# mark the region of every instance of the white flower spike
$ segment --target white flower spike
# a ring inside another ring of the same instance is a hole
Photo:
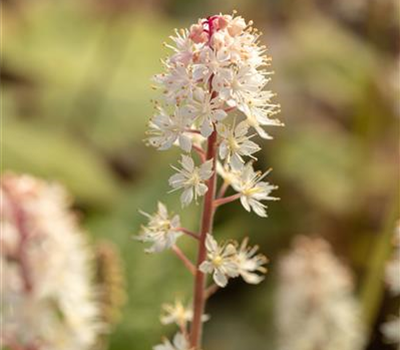
[[[321,238],[312,238],[301,236],[295,241],[293,249],[287,256],[283,257],[279,265],[279,282],[276,296],[277,338],[277,350],[284,350],[290,349],[313,350],[320,348],[327,350],[364,350],[367,336],[363,322],[361,306],[355,294],[355,286],[349,269],[337,258],[328,242]]]
[[[1,283],[0,290],[2,298],[1,321],[2,325],[0,348],[37,349],[40,343],[40,350],[88,350],[93,348],[107,327],[101,320],[102,307],[96,297],[97,289],[93,282],[92,257],[93,253],[86,236],[81,230],[74,214],[70,209],[70,198],[61,186],[43,181],[27,175],[4,174],[1,179],[0,188],[1,201],[0,206],[1,242],[0,261],[2,278],[7,283]]]
[[[270,195],[276,187],[262,180],[267,174],[254,171],[252,164],[254,154],[262,149],[256,143],[255,135],[267,139],[273,138],[266,132],[269,126],[283,125],[273,116],[279,112],[280,106],[272,101],[275,94],[267,88],[272,74],[268,69],[271,59],[266,54],[266,47],[260,44],[260,34],[253,26],[252,21],[248,22],[235,14],[231,15],[220,14],[200,19],[188,29],[176,30],[171,43],[164,45],[172,50],[171,55],[162,61],[164,72],[153,78],[161,95],[157,102],[158,110],[150,123],[147,142],[160,150],[166,150],[175,145],[180,147],[184,153],[175,174],[168,179],[173,191],[182,190],[180,197],[182,208],[204,196],[200,229],[197,233],[185,228],[179,228],[198,242],[198,259],[196,265],[176,245],[172,249],[194,276],[193,313],[179,304],[165,307],[162,323],[178,323],[180,331],[172,343],[167,340],[153,349],[158,350],[186,350],[185,340],[189,341],[191,349],[201,349],[202,322],[206,300],[220,287],[225,287],[229,279],[241,276],[249,284],[259,284],[263,279],[267,259],[257,252],[257,247],[248,247],[245,239],[239,248],[236,242],[219,245],[212,236],[214,212],[223,205],[239,199],[245,209],[263,217],[267,217],[265,201],[277,199]],[[174,244],[180,230],[167,228],[158,223],[151,227],[144,227],[142,238],[154,244],[149,250],[163,250]],[[204,274],[211,274],[215,283],[204,288]],[[238,193],[226,195],[230,187]],[[187,322],[191,322],[190,333],[186,328]],[[224,180],[219,186],[218,175]]]

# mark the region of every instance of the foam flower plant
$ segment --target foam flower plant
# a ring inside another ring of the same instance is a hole
[[[259,43],[260,33],[241,17],[234,15],[216,15],[200,19],[188,29],[177,30],[166,47],[172,50],[172,54],[163,60],[164,72],[155,76],[154,81],[161,95],[156,104],[156,112],[149,124],[147,143],[159,150],[166,150],[176,146],[183,151],[179,167],[173,167],[176,173],[169,177],[171,192],[181,190],[180,200],[183,207],[202,201],[202,215],[198,232],[182,227],[178,216],[170,216],[165,206],[160,204],[156,215],[147,215],[149,223],[143,226],[139,239],[153,244],[146,251],[152,253],[170,250],[178,256],[194,277],[194,289],[192,307],[186,312],[181,305],[169,306],[162,318],[163,323],[177,322],[179,331],[172,342],[167,339],[153,350],[200,350],[202,346],[202,331],[206,301],[216,290],[227,286],[230,279],[240,277],[250,284],[259,284],[263,279],[267,258],[257,253],[258,247],[249,247],[247,238],[240,244],[231,240],[219,243],[213,232],[214,213],[223,205],[239,200],[245,210],[263,217],[267,216],[265,201],[277,199],[270,194],[277,188],[264,180],[269,173],[254,170],[255,154],[262,149],[256,142],[257,138],[271,139],[264,127],[283,124],[273,117],[279,110],[279,105],[271,101],[275,94],[266,89],[272,73],[268,70],[271,58],[266,55],[266,47]],[[177,245],[181,236],[190,236],[197,244],[197,261],[193,263]]]

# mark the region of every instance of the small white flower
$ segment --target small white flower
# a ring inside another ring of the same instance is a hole
[[[388,343],[393,344],[398,344],[398,348],[400,348],[400,317],[398,316],[390,316],[392,317],[381,326],[381,330],[385,337],[385,341]]]
[[[214,50],[209,47],[205,47],[201,52],[198,59],[199,63],[195,64],[193,67],[193,75],[194,79],[203,81],[207,83],[212,75],[218,75],[221,69],[230,65],[229,54],[228,50],[224,48],[220,50]]]
[[[180,163],[183,169],[179,169],[174,167],[172,168],[179,172],[170,177],[169,184],[176,190],[183,188],[183,192],[181,196],[181,200],[182,206],[188,206],[192,201],[194,197],[197,201],[198,196],[203,196],[208,190],[207,186],[204,182],[211,177],[213,172],[212,169],[213,165],[212,160],[204,162],[200,167],[196,167],[192,158],[183,154]]]
[[[223,100],[225,100],[229,106],[236,106],[239,110],[254,98],[258,96],[261,90],[266,83],[266,80],[262,74],[257,71],[253,66],[246,65],[220,70],[219,74],[214,77],[213,82],[213,86]]]
[[[258,246],[250,247],[247,246],[248,242],[248,238],[245,238],[242,243],[237,253],[236,257],[238,268],[239,273],[246,282],[250,284],[259,284],[265,277],[256,273],[259,272],[265,274],[268,270],[263,266],[269,261],[264,255],[260,254],[256,254],[258,250]]]
[[[158,113],[152,119],[149,124],[150,129],[148,132],[149,135],[148,140],[149,144],[161,150],[168,150],[176,140],[184,152],[190,152],[192,145],[192,138],[184,132],[191,127],[193,120],[191,112],[189,108],[182,108],[176,109],[174,114],[168,115],[165,110],[160,108]]]
[[[385,271],[385,275],[386,283],[388,284],[390,291],[393,295],[400,295],[400,251],[399,251],[387,262]]]
[[[170,216],[165,205],[159,201],[158,206],[158,211],[152,215],[142,212],[140,212],[150,220],[146,226],[142,225],[142,231],[139,236],[134,237],[143,242],[149,242],[153,244],[151,247],[145,250],[148,253],[157,253],[170,248],[176,243],[177,238],[181,236],[183,232],[179,231],[180,223],[180,219],[178,215]]]
[[[218,245],[218,244],[211,234],[207,234],[206,242],[207,254],[207,260],[202,263],[199,268],[203,273],[213,274],[213,278],[216,284],[221,287],[225,287],[228,282],[228,278],[232,278],[237,277],[239,273],[237,264],[235,260],[237,251],[235,245],[231,243],[227,243],[222,245]]]
[[[180,104],[184,100],[191,97],[193,92],[197,85],[197,83],[193,77],[191,67],[178,62],[176,64],[168,63],[164,62],[167,72],[155,76],[154,81],[162,88],[167,104]]]
[[[195,50],[193,41],[189,37],[189,32],[186,28],[181,30],[175,30],[176,36],[170,36],[170,38],[175,44],[175,46],[167,44],[164,45],[176,52],[170,57],[170,62],[174,64],[181,64],[185,67],[190,62],[193,56],[194,50]]]
[[[162,344],[157,345],[153,347],[153,350],[190,350],[190,346],[188,341],[182,333],[177,333],[174,337],[172,344],[168,339],[164,340]]]
[[[216,168],[218,173],[227,185],[231,185],[234,183],[239,181],[242,169],[238,170],[234,170],[227,164],[222,165],[219,161],[217,164]]]
[[[243,169],[244,161],[242,156],[250,156],[261,149],[257,144],[250,140],[251,136],[247,136],[247,134],[249,127],[248,123],[246,121],[242,121],[235,127],[228,128],[225,124],[220,123],[217,127],[217,131],[222,138],[219,148],[219,154],[221,159],[227,159],[227,162],[231,165],[232,169],[237,170]]]
[[[193,113],[196,117],[199,122],[201,134],[206,138],[210,136],[214,128],[213,123],[221,121],[227,116],[227,113],[221,108],[222,104],[218,97],[212,98],[212,95],[200,88],[195,90],[193,103],[192,105],[194,109]]]
[[[264,200],[277,200],[277,198],[270,196],[270,193],[278,187],[271,185],[267,182],[262,181],[265,176],[269,173],[268,171],[263,174],[260,172],[254,170],[250,161],[243,169],[238,179],[232,183],[232,187],[241,194],[240,200],[244,208],[249,212],[252,210],[258,215],[262,217],[266,217],[266,205],[260,202]]]
[[[162,306],[164,313],[160,318],[161,323],[165,325],[174,323],[181,327],[186,327],[187,323],[192,321],[193,317],[193,311],[191,308],[183,306],[182,302],[177,300],[174,304],[165,304]],[[203,322],[207,321],[210,317],[206,315],[203,315]]]
[[[270,101],[274,95],[271,91],[261,91],[257,97],[253,96],[250,102],[241,106],[242,112],[246,115],[248,124],[256,130],[260,137],[267,139],[273,139],[263,128],[263,126],[283,126],[284,124],[277,119],[272,119],[271,117],[279,112],[280,104],[272,104]]]

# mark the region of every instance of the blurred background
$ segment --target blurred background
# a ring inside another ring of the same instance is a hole
[[[282,200],[269,204],[269,219],[263,219],[246,212],[238,205],[229,205],[216,216],[216,234],[221,237],[240,237],[248,235],[270,259],[269,274],[260,286],[249,286],[238,280],[212,298],[207,311],[214,317],[206,326],[206,349],[213,350],[274,349],[274,293],[276,286],[276,262],[287,250],[293,237],[299,234],[321,235],[331,242],[337,255],[353,270],[367,325],[371,331],[368,350],[393,349],[382,341],[378,326],[388,315],[398,310],[398,301],[389,296],[382,281],[385,262],[390,255],[390,241],[399,213],[399,96],[400,88],[399,65],[399,2],[395,0],[268,0],[189,1],[185,0],[30,0],[2,0],[2,26],[3,34],[1,67],[3,135],[2,145],[3,171],[24,172],[62,182],[73,195],[84,226],[95,242],[104,238],[118,245],[125,271],[128,300],[118,325],[110,338],[110,350],[147,350],[174,329],[162,327],[158,319],[161,303],[191,295],[191,279],[174,256],[167,253],[150,256],[143,254],[143,246],[132,240],[143,220],[137,209],[153,213],[157,200],[161,200],[181,214],[185,225],[196,229],[201,207],[194,205],[180,213],[178,194],[168,194],[167,180],[172,171],[168,165],[177,159],[179,151],[159,152],[144,145],[146,124],[153,111],[150,100],[156,98],[149,79],[161,70],[160,60],[168,53],[162,44],[175,28],[186,27],[201,17],[235,9],[264,33],[263,40],[273,58],[274,77],[270,88],[278,94],[276,101],[283,105],[280,117],[287,127],[268,130],[275,140],[261,141],[263,149],[258,155],[260,168],[274,168],[269,181],[279,186],[277,194]],[[195,254],[188,245],[189,255]]]

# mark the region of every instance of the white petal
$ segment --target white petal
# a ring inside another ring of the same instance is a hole
[[[214,252],[218,250],[218,245],[216,241],[212,235],[208,234],[207,235],[206,240],[205,245],[206,243],[206,247],[208,251],[209,252]]]
[[[242,277],[245,281],[246,282],[250,284],[258,284],[264,280],[264,276],[260,275],[258,275],[255,273],[246,272],[242,272],[241,275]]]
[[[199,267],[200,271],[202,271],[204,273],[211,273],[213,270],[213,265],[208,261],[204,261]]]
[[[195,65],[193,68],[193,78],[196,80],[202,79],[206,76],[208,72],[208,68],[204,65],[200,64],[199,65]]]
[[[194,169],[195,165],[193,160],[190,156],[184,155],[182,155],[182,159],[181,164],[183,168],[184,169],[190,173],[192,173]]]
[[[213,166],[213,161],[212,159],[205,162],[200,166],[199,173],[201,180],[207,180],[212,176],[213,172],[212,170]]]
[[[257,201],[253,200],[252,200],[250,204],[254,212],[261,217],[267,217],[267,214],[265,209],[265,205]]]
[[[230,164],[232,168],[232,169],[238,171],[242,169],[244,165],[244,162],[239,155],[235,153],[236,154],[233,154],[230,160]]]
[[[158,202],[158,210],[162,217],[167,218],[168,216],[168,212],[166,207],[162,202]]]
[[[228,154],[228,150],[227,143],[226,141],[222,141],[219,147],[219,155],[221,159],[225,159],[226,158]]]
[[[193,198],[193,189],[194,188],[190,187],[186,189],[185,189],[181,195],[180,199],[183,207],[187,206],[188,205],[192,202]]]
[[[227,277],[219,270],[216,270],[214,273],[213,277],[216,284],[221,287],[223,288],[224,287],[227,285],[228,281]]]
[[[218,109],[214,111],[213,115],[213,119],[216,121],[220,121],[226,118],[227,117],[227,113],[224,110]]]
[[[259,151],[261,148],[255,142],[248,140],[247,140],[243,142],[240,147],[240,153],[243,155],[247,156]]]
[[[174,188],[178,188],[182,187],[182,185],[186,180],[186,179],[182,174],[178,173],[173,175],[169,178],[169,185],[173,187]]]
[[[218,134],[224,138],[227,138],[229,135],[229,130],[227,126],[223,123],[218,123],[217,126],[217,130]]]
[[[179,144],[183,151],[188,152],[190,152],[192,147],[192,140],[189,136],[185,135],[180,135],[179,138]]]
[[[257,132],[261,138],[266,139],[272,139],[272,138],[263,128],[259,126],[256,126],[254,127]]]
[[[200,185],[196,186],[196,194],[199,196],[203,196],[208,190],[208,189],[207,185],[203,184],[198,184]]]
[[[241,196],[240,199],[242,205],[245,209],[246,211],[250,212],[251,210],[250,206],[248,202],[248,200],[246,196]]]
[[[200,129],[202,136],[203,136],[207,138],[212,134],[213,130],[213,126],[211,121],[207,118],[205,118],[202,124]]]
[[[188,348],[188,344],[186,339],[181,333],[177,333],[174,338],[173,341],[173,343],[177,350],[187,350]]]
[[[247,134],[249,127],[248,123],[246,121],[242,121],[236,126],[235,131],[235,137],[239,138],[245,136]]]

